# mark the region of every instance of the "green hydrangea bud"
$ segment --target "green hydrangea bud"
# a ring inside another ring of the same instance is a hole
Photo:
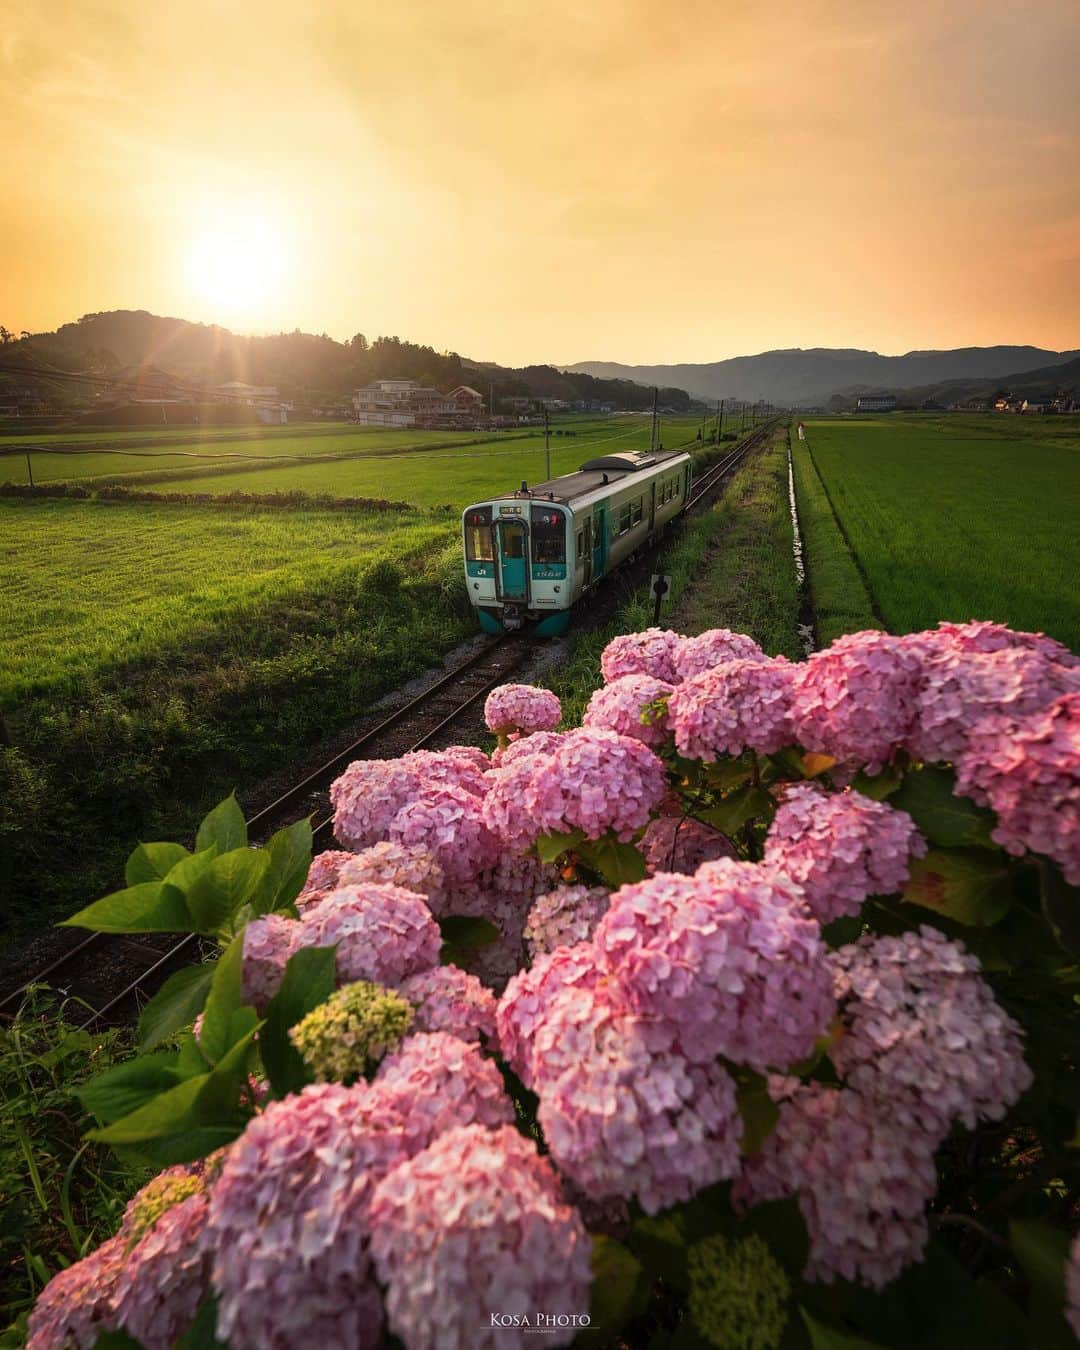
[[[787,1301],[791,1291],[788,1278],[764,1242],[757,1234],[735,1241],[716,1234],[688,1248],[688,1271],[690,1279],[689,1308],[695,1326],[707,1342],[724,1350],[776,1350],[788,1319]]]
[[[290,1038],[317,1081],[351,1082],[371,1071],[386,1053],[397,1045],[411,1027],[414,1011],[405,998],[377,984],[358,980],[341,988],[290,1030]]]
[[[133,1198],[125,1213],[121,1233],[127,1240],[128,1249],[134,1247],[168,1209],[204,1190],[204,1183],[201,1177],[196,1175],[179,1175],[171,1169],[147,1183]]]

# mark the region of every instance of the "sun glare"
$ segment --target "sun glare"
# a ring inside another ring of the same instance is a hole
[[[220,313],[228,311],[231,318],[255,317],[274,303],[286,273],[286,250],[281,231],[270,221],[262,217],[237,215],[220,220],[200,231],[193,239],[188,256],[188,279],[193,293],[215,305]]]

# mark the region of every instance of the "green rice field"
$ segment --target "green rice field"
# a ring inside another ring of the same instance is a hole
[[[934,625],[940,620],[992,619],[1020,629],[1043,631],[1080,650],[1080,614],[1075,579],[1080,573],[1080,417],[892,416],[812,420],[807,423],[808,445],[793,441],[801,511],[807,474],[815,466],[841,535],[835,547],[807,540],[809,582],[837,561],[830,554],[850,551],[873,604],[891,631],[906,632]]]

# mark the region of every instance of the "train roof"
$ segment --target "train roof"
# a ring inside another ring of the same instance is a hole
[[[614,453],[589,460],[576,472],[560,476],[530,486],[526,492],[511,492],[493,496],[492,501],[504,498],[526,498],[553,500],[563,503],[574,501],[604,486],[618,486],[635,474],[654,469],[666,463],[687,458],[687,452],[678,450],[659,450],[651,452],[644,451]]]

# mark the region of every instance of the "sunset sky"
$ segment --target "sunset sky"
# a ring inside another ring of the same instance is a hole
[[[0,0],[0,130],[5,178],[0,207],[0,322],[13,330],[51,328],[92,309],[141,308],[258,332],[297,327],[336,336],[394,334],[495,361],[701,361],[785,346],[860,346],[883,350],[1022,342],[1060,349],[1080,347],[1080,3],[1076,0],[738,0],[320,0],[201,1]]]

